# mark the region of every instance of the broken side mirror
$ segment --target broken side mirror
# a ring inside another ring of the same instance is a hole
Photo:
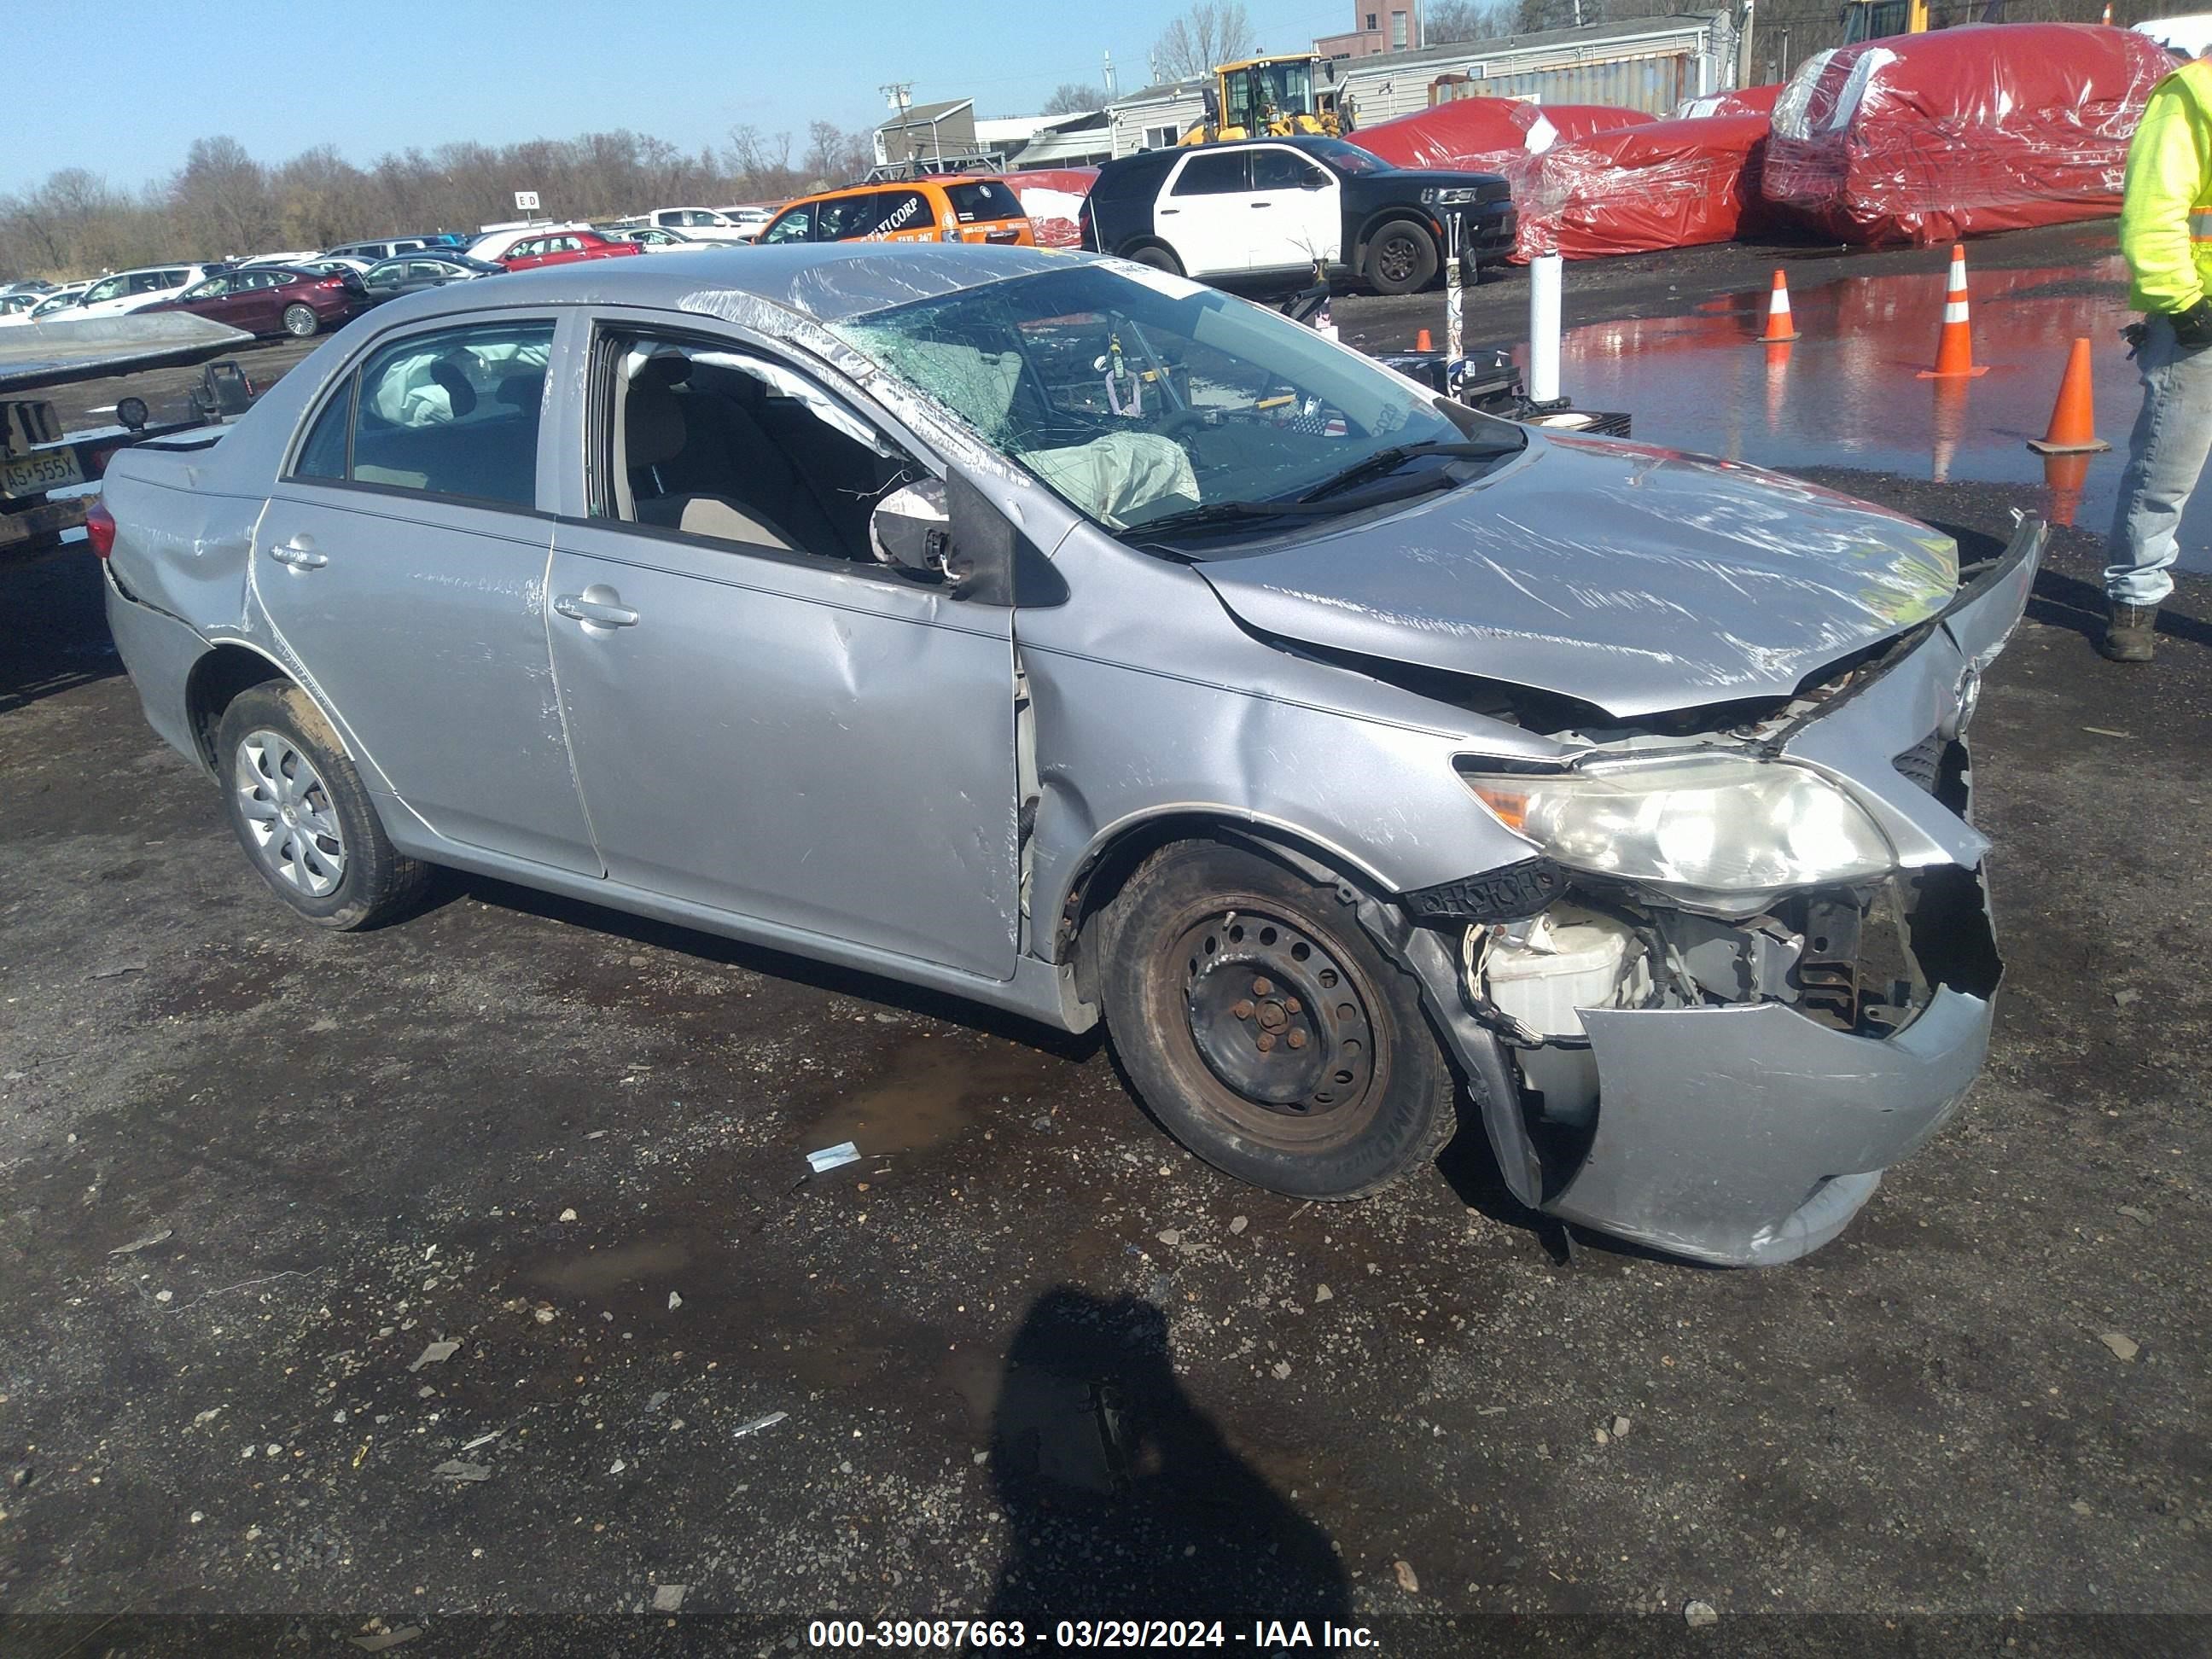
[[[893,491],[878,505],[870,520],[871,549],[880,562],[921,577],[941,580],[951,596],[979,604],[1006,605],[1013,603],[1015,568],[1024,538],[987,495],[957,472],[945,481],[926,477]]]
[[[945,484],[936,478],[925,478],[893,491],[876,506],[870,520],[870,546],[878,562],[918,574],[945,576],[951,547],[951,533]]]

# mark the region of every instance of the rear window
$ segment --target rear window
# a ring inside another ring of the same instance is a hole
[[[945,189],[959,222],[964,224],[984,221],[1017,219],[1025,216],[1018,198],[1008,186],[997,181],[989,180],[946,185]]]

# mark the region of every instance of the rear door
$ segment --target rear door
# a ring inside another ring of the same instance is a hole
[[[1339,263],[1341,252],[1342,228],[1340,191],[1334,175],[1290,146],[1263,146],[1250,151],[1254,195],[1252,263],[1254,269],[1310,267],[1316,262]]]
[[[738,341],[608,319],[587,374],[590,483],[557,526],[549,593],[553,663],[580,785],[610,878],[713,908],[1002,980],[1013,973],[1018,910],[1012,611],[949,596],[874,562],[866,544],[868,507],[896,483],[923,471],[884,416],[850,387]]]
[[[1199,148],[1185,157],[1170,176],[1155,210],[1157,233],[1175,252],[1188,273],[1194,276],[1241,273],[1251,268],[1250,243],[1257,230],[1248,152],[1241,149]]]
[[[255,540],[252,585],[267,619],[398,796],[438,833],[473,847],[584,873],[601,872],[570,769],[548,657],[544,588],[553,524],[538,508],[541,410],[556,323],[540,315],[412,330],[379,346],[325,399],[271,499]]]

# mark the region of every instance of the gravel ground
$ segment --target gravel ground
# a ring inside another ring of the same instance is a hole
[[[475,878],[446,878],[422,915],[368,935],[328,936],[292,923],[229,842],[211,786],[151,736],[106,639],[93,568],[76,556],[0,574],[11,627],[0,650],[0,1650],[30,1654],[294,1651],[414,1628],[407,1652],[787,1650],[813,1618],[1220,1618],[1228,1649],[1264,1649],[1264,1619],[1369,1626],[1384,1650],[2203,1652],[2212,1632],[2207,1152],[2209,582],[2185,580],[2156,665],[2121,670],[2093,654],[2094,542],[2063,531],[2030,616],[1983,699],[1976,768],[2009,969],[1990,1066],[1964,1111],[1832,1248],[1784,1270],[1717,1273],[1558,1231],[1503,1195],[1475,1130],[1429,1175],[1357,1206],[1306,1206],[1230,1183],[1177,1150],[1135,1108],[1105,1051],[899,988]],[[2002,534],[2027,491],[1819,475],[1980,539]],[[871,1156],[814,1177],[800,1155],[850,1137]],[[1350,304],[1346,331],[1395,327],[1389,306]],[[1621,282],[1626,307],[1680,272]],[[635,1619],[672,1603],[729,1621]]]

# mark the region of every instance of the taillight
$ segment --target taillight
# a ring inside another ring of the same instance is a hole
[[[117,523],[102,499],[94,498],[86,511],[84,524],[88,540],[96,556],[102,560],[107,559],[112,552],[117,531]]]
[[[338,289],[345,287],[345,279],[343,276],[333,274],[322,278],[313,285],[319,289]]]

